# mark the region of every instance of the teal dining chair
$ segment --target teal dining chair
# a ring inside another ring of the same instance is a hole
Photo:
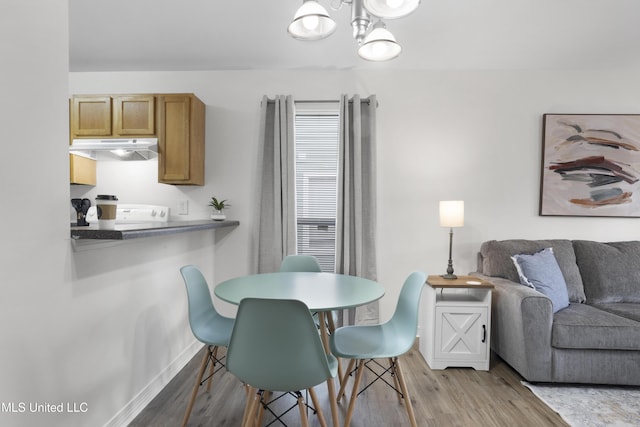
[[[280,267],[280,272],[321,272],[321,268],[318,261],[314,256],[308,255],[287,255],[283,260]]]
[[[249,387],[242,425],[253,425],[256,420],[262,417],[255,412],[259,405],[268,406],[268,397],[271,392],[291,393],[296,397],[301,419],[303,425],[308,425],[305,402],[301,392],[308,389],[321,426],[327,425],[313,387],[327,381],[332,381],[337,371],[337,360],[331,355],[326,354],[308,307],[302,301],[271,299],[245,298],[240,302],[227,354],[227,369]],[[332,413],[337,413],[336,397],[329,387]]]
[[[288,255],[283,260],[280,267],[280,272],[321,272],[321,267],[316,257],[309,255]],[[337,312],[327,313],[327,325],[330,332],[333,331],[338,320],[338,316]],[[313,316],[318,326],[319,324],[318,315],[314,312]]]
[[[234,323],[234,319],[222,316],[218,313],[213,304],[209,288],[206,280],[199,269],[191,264],[180,268],[187,292],[189,323],[193,334],[198,340],[207,346],[185,414],[182,423],[183,427],[187,425],[199,388],[207,381],[207,392],[211,391],[212,379],[214,374],[224,367],[222,358],[218,359],[218,347],[228,347]],[[209,376],[203,380],[207,367],[211,366]],[[221,366],[216,369],[217,364]]]
[[[422,272],[413,272],[406,279],[401,290],[394,314],[386,323],[376,325],[346,326],[336,329],[330,338],[330,346],[332,354],[336,357],[350,359],[349,366],[345,372],[337,398],[338,402],[343,395],[349,377],[354,371],[354,365],[356,374],[345,420],[345,427],[349,427],[357,396],[386,373],[393,375],[393,385],[388,381],[382,380],[394,389],[398,395],[398,400],[403,401],[412,427],[417,426],[413,409],[399,359],[403,355],[411,349],[415,341],[417,330],[418,314],[421,294],[428,275]],[[359,391],[360,383],[365,366],[374,372],[376,376],[371,383]],[[366,364],[371,363],[378,363],[375,359],[388,359],[389,366],[382,374],[378,374]]]

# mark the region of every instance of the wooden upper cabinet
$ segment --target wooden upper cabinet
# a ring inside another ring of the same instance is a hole
[[[169,94],[167,95],[158,95],[157,101],[158,115],[158,181],[162,183],[186,185],[204,185],[205,111],[205,104],[193,94]]]
[[[95,186],[97,182],[96,177],[96,160],[73,154],[69,154],[70,174],[70,184],[76,184],[91,185]]]
[[[156,134],[155,123],[155,95],[117,95],[111,96],[81,95],[73,95],[71,103],[71,138],[108,137],[119,137],[152,136]]]
[[[85,137],[110,136],[112,133],[112,124],[111,96],[73,96],[71,103],[71,126],[72,138],[76,136]]]
[[[120,95],[73,95],[70,101],[70,138],[114,138],[158,137],[158,182],[179,185],[204,185],[205,117],[205,104],[193,94],[122,94]],[[80,160],[74,159],[75,166],[87,168]],[[72,183],[74,173],[79,177],[79,173],[76,169],[72,174]],[[95,175],[95,161],[92,167]]]
[[[123,96],[113,96],[113,113],[114,135],[131,136],[139,135],[150,136],[155,134],[155,96],[151,95],[123,95]]]

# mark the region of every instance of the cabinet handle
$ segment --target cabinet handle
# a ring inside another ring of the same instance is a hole
[[[485,343],[486,341],[486,335],[487,331],[486,329],[486,325],[482,325],[483,333],[482,339],[482,343]]]

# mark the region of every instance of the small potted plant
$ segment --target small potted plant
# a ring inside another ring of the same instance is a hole
[[[213,207],[213,211],[210,218],[216,221],[221,221],[226,219],[226,216],[224,212],[224,208],[232,206],[225,200],[221,200],[219,201],[216,197],[212,197],[210,203],[209,201],[209,206]]]

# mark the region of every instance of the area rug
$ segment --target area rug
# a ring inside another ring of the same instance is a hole
[[[522,380],[522,384],[528,388],[548,406],[556,412],[572,427],[640,427],[640,387],[620,387],[569,385],[531,384]]]

